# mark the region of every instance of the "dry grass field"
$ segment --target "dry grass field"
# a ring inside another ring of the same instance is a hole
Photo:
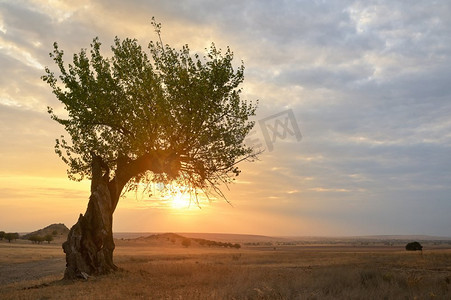
[[[22,240],[12,244],[0,242],[0,299],[451,299],[451,250],[444,247],[439,249],[427,248],[422,252],[406,252],[402,247],[332,245],[286,246],[269,247],[265,246],[246,246],[239,249],[204,247],[194,244],[186,248],[175,242],[139,239],[135,240],[118,240],[115,259],[120,271],[106,276],[92,277],[84,281],[61,281],[64,268],[64,257],[59,244],[33,245]]]

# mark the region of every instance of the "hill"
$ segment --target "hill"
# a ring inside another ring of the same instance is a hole
[[[204,233],[182,232],[177,232],[177,236],[182,236],[187,238],[202,239],[215,241],[222,242],[241,243],[250,242],[268,242],[287,241],[291,241],[292,239],[288,237],[274,237],[261,235],[241,234],[215,233]],[[115,239],[133,239],[151,236],[163,236],[168,233],[148,232],[114,232],[113,234]],[[172,235],[176,233],[171,233]]]
[[[179,233],[182,235],[189,238],[200,239],[213,240],[223,242],[241,243],[250,242],[269,242],[286,241],[286,238],[266,236],[262,235],[240,234],[215,233],[214,233]]]
[[[219,241],[215,241],[199,238],[189,237],[183,236],[179,234],[173,233],[164,233],[160,234],[155,234],[144,237],[141,237],[133,239],[128,239],[129,242],[143,243],[149,246],[160,246],[180,247],[180,245],[187,247],[193,246],[196,247],[213,247],[234,248],[238,249],[242,246],[237,243],[223,242]]]
[[[60,223],[61,224],[52,224],[46,227],[24,235],[20,238],[27,239],[31,236],[39,236],[43,237],[47,235],[51,235],[57,237],[63,237],[65,238],[69,232],[69,230],[64,224]]]

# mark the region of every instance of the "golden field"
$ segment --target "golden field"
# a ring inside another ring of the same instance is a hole
[[[426,245],[423,252],[406,252],[401,245],[390,246],[378,245],[323,244],[317,243],[283,245],[274,243],[243,243],[241,249],[209,247],[193,243],[187,248],[180,245],[179,241],[167,239],[146,239],[116,240],[115,262],[122,269],[114,274],[90,278],[84,281],[61,281],[64,269],[64,254],[59,243],[34,245],[26,241],[18,241],[14,243],[0,242],[0,299],[451,299],[451,247]]]

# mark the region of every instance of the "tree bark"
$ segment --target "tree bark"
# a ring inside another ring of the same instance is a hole
[[[78,221],[70,230],[67,241],[63,243],[63,249],[66,254],[66,267],[64,279],[86,278],[92,275],[106,274],[119,269],[113,262],[113,253],[115,246],[112,233],[112,227],[113,203],[117,203],[117,199],[112,199],[108,185],[109,169],[105,169],[105,175],[102,176],[102,170],[104,166],[100,157],[93,156],[93,160],[91,190],[91,194],[85,215],[80,214]]]

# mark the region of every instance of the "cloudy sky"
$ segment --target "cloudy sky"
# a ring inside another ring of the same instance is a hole
[[[156,38],[150,23],[152,15],[163,24],[163,41],[177,48],[187,43],[193,51],[201,53],[214,41],[219,48],[230,46],[238,62],[242,59],[246,67],[244,90],[245,99],[260,101],[255,130],[248,140],[267,148],[258,162],[242,164],[243,173],[226,194],[233,206],[221,200],[186,209],[175,203],[134,195],[121,200],[114,216],[114,231],[189,232],[221,232],[278,235],[325,235],[420,234],[451,236],[451,34],[451,2],[445,1],[219,1],[81,0],[77,1],[39,0],[0,0],[0,231],[29,231],[57,222],[71,226],[85,210],[89,194],[89,182],[71,182],[66,178],[65,166],[53,152],[54,140],[65,132],[46,113],[46,106],[62,108],[41,79],[45,65],[55,69],[49,55],[53,42],[57,41],[69,60],[73,53],[87,47],[96,35],[102,41],[106,54],[115,36],[136,38],[144,45]],[[278,130],[270,145],[264,131],[273,138],[273,128]],[[291,134],[296,126],[302,134],[302,139]]]

